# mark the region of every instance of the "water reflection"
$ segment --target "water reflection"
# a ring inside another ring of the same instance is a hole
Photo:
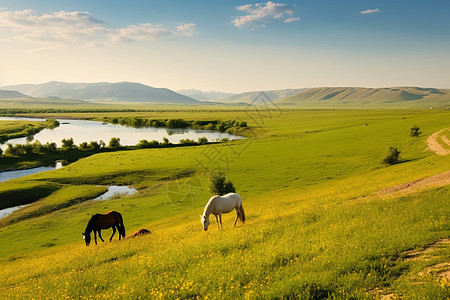
[[[132,146],[138,144],[140,140],[146,139],[147,141],[156,140],[162,143],[164,136],[168,138],[170,143],[178,144],[181,139],[190,139],[196,141],[201,137],[205,137],[210,141],[214,141],[226,138],[230,140],[237,139],[242,139],[243,137],[215,131],[184,129],[173,129],[147,127],[141,128],[135,128],[112,124],[93,121],[81,120],[70,120],[58,119],[60,126],[53,129],[45,129],[33,136],[33,140],[39,140],[42,144],[55,142],[60,147],[62,139],[73,138],[75,144],[78,145],[83,142],[98,141],[96,142],[105,141],[107,144],[112,137],[116,137],[120,138],[120,144],[126,146]],[[27,143],[27,138],[22,138],[12,139],[5,142],[14,145]],[[28,120],[31,118],[4,118],[0,117],[0,120]],[[4,150],[8,147],[4,143],[0,148]]]
[[[21,205],[17,206],[3,209],[0,210],[0,219],[8,216],[13,213],[13,212],[18,210],[24,207],[28,206],[29,205]]]
[[[54,166],[50,166],[38,167],[29,169],[19,170],[8,171],[0,172],[0,182],[6,181],[8,180],[17,178],[33,174],[45,171],[53,170],[57,169],[62,168],[63,164],[59,161],[58,160]]]
[[[94,200],[107,200],[112,198],[112,197],[120,195],[121,196],[126,196],[135,194],[138,191],[133,187],[112,185],[108,187],[108,191],[101,195],[93,199]]]

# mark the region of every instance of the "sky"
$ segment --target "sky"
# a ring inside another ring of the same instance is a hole
[[[0,0],[0,86],[27,83],[42,83],[50,81],[77,82],[116,82],[127,81],[176,90],[185,89],[197,89],[205,91],[240,92],[262,90],[332,86],[375,87],[412,86],[450,88],[450,0],[299,0],[295,1],[279,0],[270,1],[232,0],[126,0]]]

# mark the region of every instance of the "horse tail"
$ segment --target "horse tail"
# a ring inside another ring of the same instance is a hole
[[[240,219],[244,224],[245,220],[245,214],[242,203],[241,204],[239,208],[240,213],[239,216]]]
[[[125,229],[123,221],[123,218],[121,214],[119,213],[120,218],[119,223],[118,229],[120,236],[121,234],[124,239],[125,237]]]

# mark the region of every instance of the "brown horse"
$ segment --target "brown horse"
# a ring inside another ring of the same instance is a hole
[[[119,212],[114,211],[110,211],[105,214],[96,214],[92,216],[88,223],[84,233],[82,233],[86,243],[86,246],[89,246],[91,239],[91,232],[94,231],[94,237],[96,246],[97,244],[97,231],[100,239],[104,242],[104,241],[101,235],[101,230],[104,229],[113,228],[113,233],[110,238],[110,243],[116,231],[116,227],[119,232],[119,241],[121,237],[125,238],[125,229],[122,216]]]

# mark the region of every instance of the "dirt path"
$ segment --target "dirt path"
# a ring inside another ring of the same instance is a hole
[[[450,170],[443,173],[438,174],[433,176],[420,179],[410,182],[386,188],[376,192],[375,196],[395,196],[413,193],[430,188],[442,186],[450,184]]]
[[[427,149],[432,151],[436,153],[438,155],[445,155],[450,154],[450,150],[443,147],[437,140],[439,134],[446,130],[450,128],[446,128],[432,134],[427,140],[428,147]],[[450,141],[446,136],[442,136],[441,138],[443,142],[450,146]]]

